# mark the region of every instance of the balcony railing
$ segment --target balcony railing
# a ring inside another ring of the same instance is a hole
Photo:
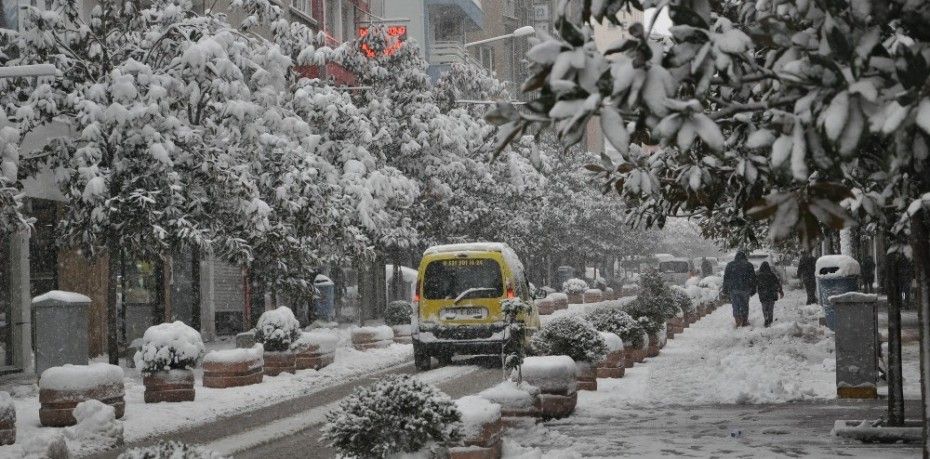
[[[429,64],[440,65],[458,63],[466,63],[467,54],[463,43],[454,41],[437,41],[432,43],[429,59]]]

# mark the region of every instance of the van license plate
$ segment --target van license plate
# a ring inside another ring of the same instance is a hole
[[[458,308],[448,308],[443,310],[443,319],[448,320],[460,320],[479,319],[483,319],[487,317],[487,309],[480,307],[460,307]]]

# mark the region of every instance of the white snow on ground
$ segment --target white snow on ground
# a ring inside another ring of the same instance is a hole
[[[506,432],[505,457],[520,459],[636,456],[755,457],[761,455],[776,457],[807,455],[821,457],[842,454],[863,457],[905,457],[915,454],[915,449],[905,448],[888,450],[845,444],[829,436],[835,402],[834,343],[832,333],[817,324],[817,316],[802,312],[804,296],[800,291],[788,291],[786,297],[776,303],[774,324],[770,329],[762,327],[763,318],[757,296],[750,303],[750,321],[754,327],[734,329],[730,305],[725,305],[670,340],[659,356],[630,368],[622,379],[599,379],[597,392],[580,391],[576,412],[568,418],[510,430]],[[822,429],[808,421],[803,409],[827,418]],[[852,404],[835,415],[841,417],[857,405]]]
[[[244,387],[221,389],[205,388],[201,386],[202,370],[197,368],[196,399],[192,402],[145,404],[143,400],[144,387],[138,370],[127,369],[125,383],[126,410],[123,419],[125,442],[130,443],[147,438],[215,421],[219,418],[256,409],[319,391],[363,376],[374,371],[399,365],[412,359],[412,345],[392,344],[389,348],[358,351],[350,347],[349,330],[339,329],[340,342],[334,363],[320,370],[300,370],[295,375],[285,374],[275,377],[265,377],[262,383]],[[61,429],[41,427],[38,418],[39,404],[37,392],[14,394],[17,416],[18,438],[23,439],[44,435]],[[68,439],[69,448],[83,454],[92,452],[102,446]],[[21,456],[10,447],[0,447],[0,458]]]

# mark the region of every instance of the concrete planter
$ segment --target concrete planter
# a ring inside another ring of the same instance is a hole
[[[566,417],[572,414],[577,404],[577,391],[570,394],[540,394],[536,400],[536,409],[539,417],[543,419],[558,419]]]
[[[224,388],[244,386],[261,383],[263,378],[263,357],[260,348],[254,348],[253,352],[246,353],[236,350],[213,351],[204,358],[203,366],[204,372],[202,383],[204,387],[213,388]]]
[[[16,414],[13,402],[8,393],[2,392],[0,399],[3,403],[0,407],[0,446],[14,444],[16,440]]]
[[[497,412],[497,406],[477,396],[470,396],[459,399],[461,409],[468,406],[486,406],[495,410],[486,419],[476,418],[470,419],[464,412],[462,421],[465,426],[465,435],[460,446],[453,446],[449,448],[449,459],[500,459],[502,455],[502,442],[503,426],[501,413]]]
[[[312,369],[319,370],[333,363],[335,359],[335,355],[333,351],[326,352],[320,349],[320,345],[311,345],[306,349],[297,353],[296,355],[295,366],[297,370]]]
[[[412,324],[403,324],[401,325],[392,325],[391,328],[393,332],[393,342],[400,344],[412,344]]]
[[[526,383],[539,389],[540,392],[534,401],[536,415],[544,419],[560,418],[567,416],[573,412],[577,403],[577,390],[578,384],[576,363],[568,356],[546,356],[544,357],[530,357],[526,358],[522,367],[523,378]]]
[[[580,390],[597,391],[597,373],[596,366],[587,362],[576,362],[577,389]]]
[[[264,375],[271,376],[276,376],[282,373],[295,373],[296,369],[296,353],[291,351],[277,352],[270,352],[266,351],[263,355],[264,364],[263,369]]]
[[[596,372],[597,378],[622,378],[625,373],[626,363],[625,352],[624,350],[621,350],[608,353],[604,360],[597,365]]]
[[[187,369],[172,369],[143,375],[143,383],[145,387],[144,396],[145,403],[175,402],[192,401],[195,399],[194,379],[194,371]]]

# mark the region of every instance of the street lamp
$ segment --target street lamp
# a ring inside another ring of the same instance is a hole
[[[464,45],[466,48],[506,39],[524,37],[534,34],[535,30],[533,26],[523,26],[513,31],[512,33],[468,43]]]

